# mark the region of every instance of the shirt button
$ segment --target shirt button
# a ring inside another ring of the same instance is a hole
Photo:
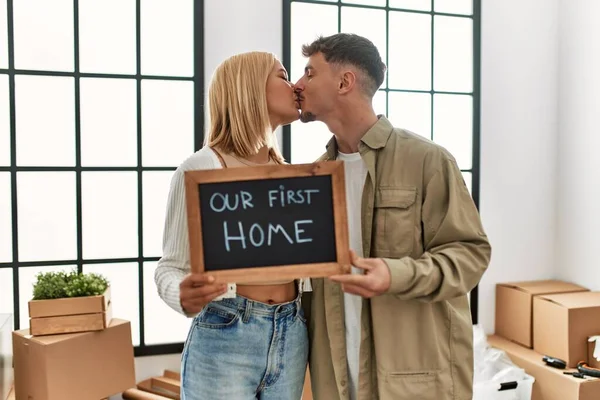
[[[344,380],[343,379],[340,383],[343,388],[346,384],[346,381]]]
[[[342,395],[346,396],[347,394],[347,390],[345,389],[342,391]]]

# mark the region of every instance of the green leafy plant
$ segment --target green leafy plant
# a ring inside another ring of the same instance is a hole
[[[91,273],[85,274],[81,274],[74,270],[70,272],[54,272],[38,273],[36,276],[36,281],[33,288],[33,300],[55,299],[60,298],[91,296],[103,294],[109,285],[107,279],[102,275]]]

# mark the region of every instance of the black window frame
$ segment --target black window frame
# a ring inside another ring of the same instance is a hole
[[[111,264],[129,262],[138,263],[139,315],[139,345],[134,348],[135,357],[142,356],[180,353],[183,349],[183,343],[172,343],[152,345],[145,345],[144,290],[144,262],[157,262],[160,257],[144,257],[143,248],[144,233],[143,228],[143,191],[142,174],[146,171],[174,171],[177,167],[145,167],[142,163],[142,97],[141,92],[142,80],[181,81],[194,82],[194,147],[193,151],[199,150],[203,145],[204,133],[204,1],[194,1],[193,22],[194,72],[193,77],[153,75],[142,75],[141,70],[141,0],[136,0],[136,74],[86,73],[80,72],[79,57],[79,0],[73,0],[74,24],[74,72],[42,70],[31,70],[15,69],[13,0],[7,0],[8,60],[8,69],[0,69],[0,75],[8,75],[10,136],[10,166],[0,166],[0,172],[10,172],[11,186],[12,248],[12,262],[0,262],[0,269],[13,269],[14,330],[19,329],[21,312],[27,312],[20,309],[19,276],[19,269],[25,267],[36,267],[70,265],[77,265],[77,271],[82,272],[84,264]],[[63,77],[74,77],[75,121],[75,167],[17,166],[16,139],[15,75]],[[18,213],[17,172],[56,172],[59,171],[75,172],[77,243],[77,259],[25,262],[19,260],[18,231]],[[81,167],[80,78],[98,78],[135,79],[137,90],[137,165],[133,167]],[[138,257],[125,258],[83,259],[82,228],[82,172],[88,171],[124,171],[137,172],[138,230]]]

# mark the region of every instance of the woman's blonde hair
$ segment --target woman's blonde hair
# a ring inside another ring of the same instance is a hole
[[[278,163],[283,163],[284,159],[278,149],[276,138],[272,131],[267,104],[266,86],[268,78],[277,60],[273,54],[266,52],[249,52],[232,56],[219,65],[214,74],[209,89],[209,107],[210,125],[209,132],[206,138],[206,145],[243,158],[256,154],[263,146],[268,146],[271,158]]]

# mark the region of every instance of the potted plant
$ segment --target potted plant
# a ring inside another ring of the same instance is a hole
[[[33,299],[28,303],[31,335],[42,335],[94,331],[103,330],[109,325],[112,318],[112,311],[110,295],[110,286],[106,278],[101,275],[92,273],[84,274],[74,270],[70,272],[49,272],[37,274],[33,289]]]

